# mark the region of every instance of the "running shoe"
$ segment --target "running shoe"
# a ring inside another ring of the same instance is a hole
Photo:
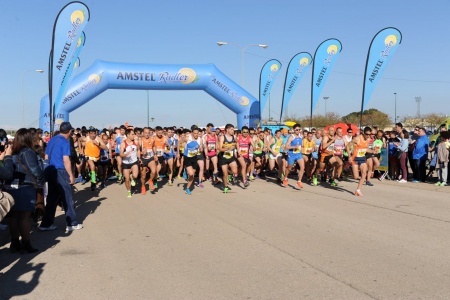
[[[38,229],[40,231],[52,231],[57,229],[57,226],[55,225],[51,225],[47,227],[41,226],[39,226]]]
[[[96,187],[96,184],[91,182],[91,186],[90,189],[91,191],[95,191]]]
[[[261,179],[260,175],[258,174],[257,174],[253,177],[256,179]]]
[[[437,186],[440,186],[441,184],[442,183],[438,181],[438,182],[433,185]]]
[[[169,181],[168,184],[168,186],[173,186],[173,181]]]
[[[200,188],[204,188],[203,184],[200,182],[199,182],[197,186]]]
[[[142,186],[141,190],[141,194],[144,195],[146,194],[146,190],[145,186]]]
[[[360,190],[356,190],[354,194],[357,196],[361,196],[362,198],[363,195]]]
[[[443,182],[439,185],[442,186],[447,186],[447,183],[445,182]]]
[[[228,193],[229,189],[228,187],[224,187],[223,189],[223,193]]]
[[[303,188],[303,185],[301,181],[297,181],[297,185],[299,188]]]
[[[397,182],[402,183],[406,183],[408,182],[404,179],[401,179]]]
[[[83,225],[81,224],[76,224],[78,225],[68,226],[66,228],[66,232],[69,232],[82,229],[83,227]]]
[[[252,182],[253,181],[255,180],[255,177],[252,175],[250,175],[249,178]]]
[[[283,180],[281,178],[277,178],[277,183],[282,184]]]
[[[313,178],[313,185],[316,186],[318,185],[318,181],[317,176],[314,175]]]
[[[247,181],[244,182],[244,187],[247,187],[251,184]]]
[[[186,187],[185,192],[187,195],[191,195],[192,193],[190,189],[188,187],[187,189]]]
[[[331,184],[331,186],[336,187],[339,185],[334,181],[332,181]]]
[[[136,184],[136,183],[133,177],[131,177],[131,186],[133,186],[133,188]]]
[[[228,175],[228,181],[231,182],[232,180],[232,175]]]
[[[238,179],[237,176],[233,176],[232,179],[233,184],[237,184],[238,183]]]
[[[174,178],[176,179],[182,179],[184,177],[178,176],[176,177]]]
[[[415,183],[419,183],[419,181],[414,179],[410,182]]]
[[[101,186],[102,189],[106,188],[106,184],[104,183],[102,183]]]
[[[285,187],[288,186],[288,179],[286,176],[283,181],[283,184],[281,184]]]
[[[158,183],[156,181],[154,184],[155,189],[158,188]]]
[[[127,194],[127,198],[131,198],[132,196],[131,191],[128,191]]]
[[[369,186],[373,186],[373,185],[370,181],[366,181],[366,185]]]
[[[155,190],[155,186],[152,180],[149,180],[148,182],[150,190],[153,190],[151,191]]]

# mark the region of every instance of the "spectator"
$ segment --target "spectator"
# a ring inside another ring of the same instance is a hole
[[[399,179],[399,162],[397,156],[396,158],[397,146],[400,142],[396,135],[396,131],[391,131],[390,134],[388,141],[388,149],[389,171],[389,175],[392,180]]]
[[[3,180],[7,180],[12,178],[14,170],[13,167],[13,163],[11,153],[12,155],[12,149],[8,142],[6,132],[2,129],[0,129],[0,191],[3,187]],[[0,224],[0,230],[7,230],[7,225]]]
[[[438,174],[439,176],[438,181],[435,185],[439,186],[443,186],[447,185],[446,180],[447,182],[448,170],[449,155],[449,151],[447,148],[447,143],[450,137],[450,132],[446,131],[441,131],[440,136],[440,141],[441,141],[437,146],[436,156],[437,156],[436,168],[438,169]]]
[[[415,145],[412,156],[415,165],[416,171],[416,175],[412,182],[426,182],[426,162],[428,158],[428,154],[429,140],[426,134],[426,128],[420,127],[418,131],[418,138],[415,143]]]
[[[30,242],[31,232],[31,216],[35,209],[37,193],[37,189],[43,187],[44,183],[44,175],[42,165],[39,164],[37,155],[34,149],[34,144],[31,133],[28,129],[22,128],[16,132],[12,148],[14,173],[12,178],[5,181],[5,190],[11,194],[15,201],[15,203],[11,210],[10,228],[11,238],[10,252],[24,252],[33,253],[39,250],[32,247]],[[22,240],[19,241],[20,236]]]
[[[396,123],[395,126],[395,132],[396,132],[398,136],[400,136],[403,130],[403,126],[402,123],[398,122],[400,123]],[[408,135],[409,137],[409,134]]]
[[[46,151],[46,157],[49,163],[46,172],[48,184],[48,191],[47,202],[43,219],[38,229],[44,231],[55,230],[57,227],[53,224],[57,205],[60,197],[62,202],[66,216],[66,231],[71,231],[83,228],[83,226],[77,222],[73,197],[73,191],[71,186],[74,182],[74,178],[70,159],[71,155],[71,149],[68,139],[73,129],[69,122],[63,122],[60,126],[60,133],[52,138],[49,142]]]
[[[406,183],[408,178],[407,163],[408,148],[409,142],[409,133],[404,128],[400,133],[400,141],[397,145],[397,149],[403,153],[399,159],[399,163],[401,172],[401,178],[397,181],[400,183]]]

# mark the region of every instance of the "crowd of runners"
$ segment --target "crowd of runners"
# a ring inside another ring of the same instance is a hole
[[[295,179],[297,188],[302,190],[304,183],[314,186],[322,184],[336,187],[341,180],[352,178],[358,181],[354,194],[363,197],[362,189],[363,185],[372,186],[372,178],[384,179],[387,173],[375,174],[380,162],[380,155],[382,148],[400,148],[405,137],[401,138],[405,130],[398,123],[395,131],[386,133],[366,126],[358,136],[351,128],[331,127],[327,130],[314,129],[306,130],[296,123],[291,129],[283,128],[274,132],[267,128],[251,128],[244,126],[238,130],[232,124],[227,124],[222,131],[210,123],[204,128],[179,128],[171,127],[139,128],[125,125],[112,129],[78,128],[71,134],[74,153],[72,157],[74,172],[78,174],[76,182],[90,183],[92,190],[106,187],[109,180],[117,178],[118,184],[124,184],[127,197],[140,192],[143,196],[149,191],[156,192],[159,184],[174,185],[174,180],[183,179],[188,182],[184,185],[184,192],[191,196],[194,186],[201,188],[208,182],[219,187],[226,194],[232,185],[239,185],[243,188],[248,187],[254,180],[268,176],[275,178],[278,184],[285,187],[289,185],[289,177]],[[400,162],[394,178],[401,183],[408,181],[408,171],[401,168]],[[395,142],[389,137],[390,133],[396,138]]]

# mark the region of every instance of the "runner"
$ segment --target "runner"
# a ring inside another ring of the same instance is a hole
[[[254,147],[253,141],[249,135],[249,129],[247,126],[243,126],[241,130],[241,135],[238,136],[237,141],[238,139],[237,148],[237,161],[239,162],[241,169],[241,174],[244,185],[244,187],[248,187],[250,184],[248,181],[247,175],[250,171],[251,162],[249,156],[250,147]]]
[[[350,168],[351,164],[349,162],[349,157],[352,153],[353,152],[348,153],[347,151],[347,147],[345,147],[343,154],[343,160],[344,164],[343,169],[343,173],[345,174],[346,178],[350,172]],[[351,128],[351,127],[347,129],[347,134],[343,136],[346,145],[352,141],[353,137],[353,132]],[[351,147],[350,151],[354,150]]]
[[[308,179],[312,182],[313,182],[313,177],[312,179],[316,166],[317,162],[314,158],[312,154],[316,149],[316,144],[314,140],[313,139],[313,133],[311,132],[307,132],[306,136],[307,137],[303,139],[302,150],[302,155],[305,162],[305,173]]]
[[[125,179],[125,186],[127,190],[127,197],[130,198],[132,197],[131,186],[135,187],[135,182],[134,178],[138,178],[139,168],[139,163],[138,159],[140,156],[140,150],[134,141],[135,137],[134,130],[132,129],[126,129],[125,134],[126,138],[122,140],[120,147],[120,156],[122,159],[122,167],[123,175]]]
[[[165,148],[164,157],[166,166],[167,164],[168,170],[168,186],[173,186],[173,174],[174,162],[177,155],[178,142],[179,142],[177,138],[174,137],[174,130],[172,127],[168,127],[170,128],[167,128],[167,139],[166,137],[167,143]]]
[[[107,146],[104,144],[103,140],[99,138],[96,134],[96,129],[91,127],[88,131],[88,137],[86,138],[85,155],[90,171],[91,190],[94,191],[96,187],[97,182],[96,177],[98,162],[100,158],[100,149],[108,150]]]
[[[342,170],[343,166],[343,152],[346,147],[347,143],[343,137],[342,128],[338,127],[336,130],[334,145],[333,152],[333,158],[334,162],[329,161],[331,162],[333,166],[333,171],[332,176],[331,185],[336,187],[338,185],[337,182],[337,178],[341,179]]]
[[[213,185],[219,184],[218,175],[218,165],[217,148],[217,144],[218,140],[216,134],[216,128],[210,127],[211,123],[207,125],[207,134],[203,137],[204,151],[206,158],[206,168],[207,172],[210,172],[211,164],[213,168],[213,172],[211,178]]]
[[[108,135],[107,134],[103,134],[102,133],[101,138],[104,144],[106,145],[107,149],[100,149],[100,158],[98,166],[99,174],[100,179],[101,177],[101,188],[105,188],[106,187],[106,183],[108,176],[109,166],[111,165],[112,149],[109,139]]]
[[[293,127],[294,133],[288,139],[286,143],[285,149],[288,150],[288,165],[286,169],[286,175],[283,182],[283,186],[288,187],[288,176],[293,166],[298,163],[299,167],[297,185],[299,188],[303,188],[303,185],[301,181],[303,176],[305,166],[304,161],[302,154],[302,138],[301,125],[296,123]]]
[[[166,175],[160,176],[160,172],[164,173],[166,166],[164,156],[165,149],[168,144],[167,142],[167,138],[163,135],[163,128],[159,126],[157,126],[156,128],[155,126],[154,147],[154,153],[156,154],[157,162],[157,181],[160,177],[164,177]]]
[[[322,142],[322,130],[316,130],[314,127],[312,130],[313,138],[314,143],[315,141],[315,151],[313,151],[311,156],[315,161],[315,168],[316,172],[313,172],[313,178],[312,185],[317,186],[318,184],[317,175],[317,163],[319,160],[320,150]]]
[[[234,126],[231,124],[227,124],[225,127],[225,135],[220,136],[219,140],[218,149],[220,151],[219,158],[219,164],[221,167],[223,174],[223,181],[224,185],[223,190],[224,193],[228,193],[229,189],[228,184],[229,184],[228,175],[228,168],[230,168],[233,175],[232,179],[235,184],[236,180],[238,171],[235,157],[236,143],[234,132]]]
[[[282,179],[281,179],[283,172],[283,162],[282,153],[280,152],[282,149],[283,140],[281,137],[281,130],[276,130],[275,132],[275,136],[270,138],[269,143],[269,154],[268,158],[269,168],[270,171],[273,171],[276,164],[278,172],[277,181],[278,183],[282,183]]]
[[[366,161],[368,170],[367,174],[366,185],[370,186],[374,185],[370,182],[370,178],[372,178],[374,174],[374,170],[378,169],[379,163],[379,162],[377,158],[376,159],[376,154],[374,150],[374,145],[376,133],[376,130],[372,130],[370,134],[368,145],[368,149],[373,151],[369,151],[366,154]]]
[[[352,165],[353,173],[354,178],[358,178],[358,167],[361,174],[357,188],[355,192],[355,196],[363,196],[361,189],[365,181],[367,174],[366,153],[371,153],[374,151],[368,148],[370,139],[371,129],[370,127],[365,127],[362,134],[353,138],[351,142],[347,144],[347,152],[350,153],[351,146],[353,146],[353,154],[349,157],[349,161]]]
[[[183,129],[179,129],[178,132],[179,142],[177,162],[176,164],[178,169],[178,173],[176,177],[176,179],[182,179],[181,174],[184,173],[184,147],[185,143],[181,141],[184,141],[186,135]]]
[[[150,172],[149,179],[148,181],[150,191],[154,191],[156,187],[154,184],[154,180],[156,180],[156,166],[157,160],[155,156],[153,151],[154,147],[154,141],[150,134],[150,128],[146,127],[143,130],[143,134],[140,145],[141,151],[141,186],[142,184],[141,190],[141,194],[145,195],[147,190],[145,186],[147,173],[148,169]]]
[[[118,131],[116,139],[116,144],[115,151],[116,155],[115,158],[117,163],[118,173],[118,181],[121,185],[124,181],[123,179],[122,164],[122,158],[120,155],[120,149],[121,141],[126,138],[125,135],[126,128],[125,125],[121,125]]]
[[[264,161],[265,156],[263,151],[265,146],[265,135],[263,131],[260,131],[253,139],[253,146],[254,151],[253,152],[253,161],[254,159],[255,167],[254,165],[255,170],[254,174],[255,178],[259,178],[263,175],[262,170],[265,160]]]
[[[192,195],[191,188],[194,181],[195,169],[197,165],[198,153],[200,150],[200,146],[198,142],[199,132],[199,128],[193,128],[192,133],[190,129],[185,129],[184,134],[185,132],[184,141],[184,155],[185,157],[184,162],[188,178],[187,179],[187,184],[185,188],[185,194]]]

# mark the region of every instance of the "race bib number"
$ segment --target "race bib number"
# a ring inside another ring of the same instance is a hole
[[[334,149],[334,154],[337,155],[341,155],[343,150],[343,148],[338,146],[335,146]]]
[[[224,152],[224,157],[227,159],[229,159],[233,157],[233,150],[229,150]]]
[[[164,150],[160,148],[157,148],[156,151],[156,155],[158,156],[162,156],[164,152]]]
[[[300,153],[301,153],[301,146],[297,147],[297,148],[293,150],[293,153],[297,153],[295,154]]]
[[[147,150],[145,158],[149,159],[147,158],[153,158],[154,154],[153,155],[153,150]]]
[[[363,149],[358,149],[357,153],[357,157],[364,157],[367,151],[367,148],[361,148]]]
[[[381,151],[381,147],[377,146],[373,146],[375,147],[373,148],[376,153],[379,153]]]
[[[240,148],[240,155],[243,156],[247,155],[248,154],[248,150],[250,149],[246,148]]]
[[[215,148],[216,144],[214,143],[209,143],[208,146],[208,150],[211,152],[215,150]]]
[[[307,154],[308,154],[312,153],[313,149],[314,148],[305,148],[305,149],[304,153]]]
[[[188,157],[195,157],[198,153],[198,149],[188,149]]]

